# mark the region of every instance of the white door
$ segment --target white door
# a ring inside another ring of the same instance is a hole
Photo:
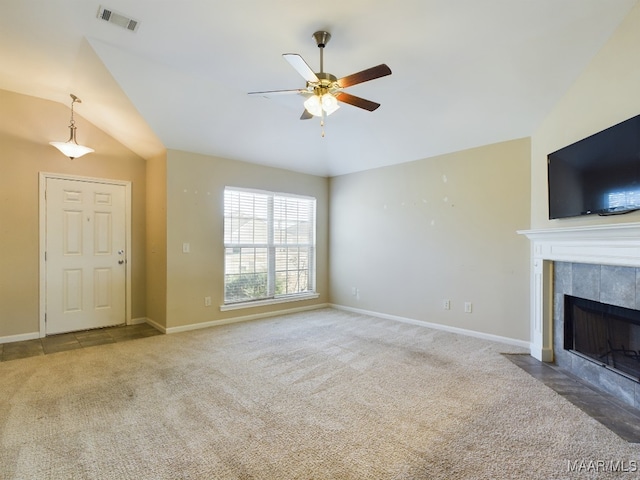
[[[46,263],[46,333],[51,334],[124,324],[126,319],[126,186],[80,180],[46,178]]]

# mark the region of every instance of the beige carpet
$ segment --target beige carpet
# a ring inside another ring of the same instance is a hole
[[[519,352],[515,347],[386,320],[328,309],[274,318],[0,363],[0,479],[474,479],[635,478],[637,473],[606,474],[592,462],[640,462],[640,445],[627,443],[503,357],[499,352]]]

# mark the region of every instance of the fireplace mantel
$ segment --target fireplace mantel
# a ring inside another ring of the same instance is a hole
[[[531,355],[538,360],[549,362],[553,360],[553,261],[640,267],[640,223],[622,223],[616,224],[517,231],[532,241],[531,302],[530,322],[531,328]]]

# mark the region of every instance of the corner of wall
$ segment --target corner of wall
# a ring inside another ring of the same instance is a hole
[[[147,293],[147,318],[153,319],[153,325],[162,331],[166,330],[167,314],[167,153],[165,152],[147,160],[146,178],[147,182],[146,249],[147,254],[146,269]]]

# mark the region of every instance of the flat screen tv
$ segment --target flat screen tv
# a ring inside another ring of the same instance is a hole
[[[640,114],[552,153],[548,155],[549,218],[554,219],[587,215],[609,215],[626,213],[640,209]]]

